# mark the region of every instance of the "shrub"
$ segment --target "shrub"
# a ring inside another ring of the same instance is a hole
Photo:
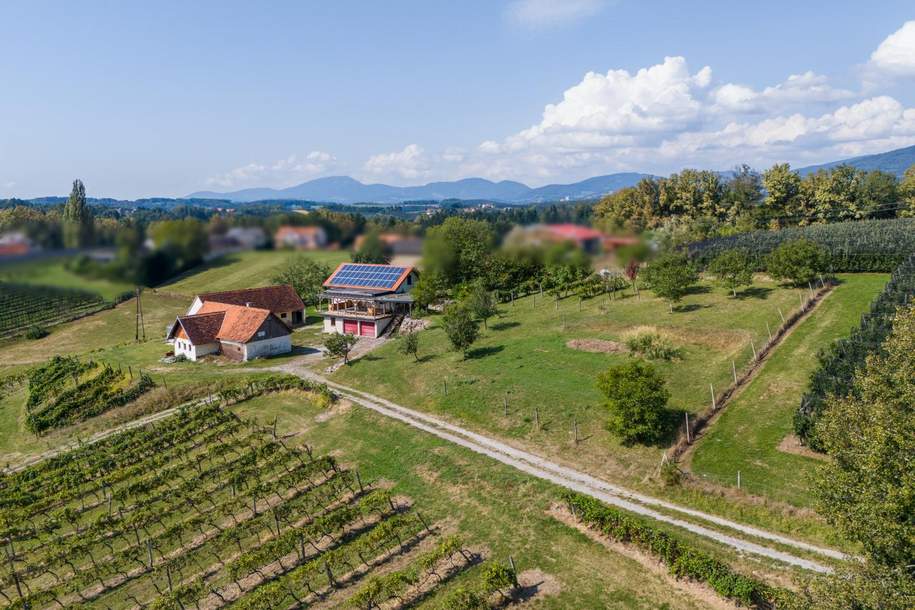
[[[607,427],[611,432],[620,437],[624,444],[656,442],[663,437],[668,419],[666,406],[670,396],[664,385],[664,381],[651,364],[640,361],[634,361],[613,367],[598,377],[598,387],[607,399],[606,405],[609,412]]]
[[[26,339],[31,340],[37,340],[42,338],[48,335],[49,333],[46,329],[38,325],[30,325],[27,329],[24,335]]]
[[[627,338],[625,342],[628,349],[632,352],[652,360],[664,360],[668,361],[681,356],[681,350],[673,346],[671,342],[657,333],[648,331],[644,331]]]
[[[398,350],[405,355],[412,355],[418,363],[418,358],[419,338],[417,332],[410,332],[401,335]]]
[[[825,250],[816,244],[805,239],[785,243],[776,248],[767,258],[767,272],[776,279],[786,280],[796,286],[803,286],[814,280],[827,270],[827,258]]]
[[[358,339],[353,334],[345,334],[333,333],[324,340],[324,345],[328,353],[335,357],[343,357],[345,365],[349,363],[348,356]]]

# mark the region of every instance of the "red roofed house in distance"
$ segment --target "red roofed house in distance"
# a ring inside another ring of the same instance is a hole
[[[374,338],[381,336],[395,319],[409,314],[412,308],[413,299],[410,293],[418,278],[416,270],[410,266],[352,263],[347,262],[340,264],[323,285],[325,289],[321,296],[322,302],[327,300],[327,309],[320,312],[324,319],[324,333],[342,333]]]

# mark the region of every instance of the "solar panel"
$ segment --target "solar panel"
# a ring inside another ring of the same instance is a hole
[[[326,283],[330,286],[363,287],[368,288],[393,289],[398,280],[408,268],[404,267],[368,265],[353,263],[348,263],[341,266],[338,270]]]

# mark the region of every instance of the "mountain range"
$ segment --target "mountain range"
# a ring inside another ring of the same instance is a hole
[[[508,203],[531,203],[569,199],[592,199],[628,186],[632,186],[649,174],[633,173],[617,173],[591,178],[571,184],[554,184],[533,188],[519,182],[507,181],[495,182],[481,178],[470,178],[447,182],[434,182],[419,186],[400,187],[383,184],[366,184],[347,176],[323,177],[284,189],[252,188],[226,193],[203,191],[190,194],[187,198],[202,199],[218,199],[236,202],[246,202],[268,200],[305,200],[347,204],[358,203],[397,203],[408,201],[456,199],[467,200],[490,200]]]
[[[911,146],[892,150],[887,152],[855,157],[838,161],[804,167],[797,170],[803,176],[821,169],[829,169],[841,165],[850,165],[859,169],[868,171],[879,170],[896,175],[901,178],[904,172],[915,163],[915,146]]]

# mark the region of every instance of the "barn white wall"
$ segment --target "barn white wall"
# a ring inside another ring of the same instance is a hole
[[[257,341],[247,343],[244,347],[245,360],[250,360],[255,358],[271,356],[291,352],[292,348],[290,334],[278,337]]]

